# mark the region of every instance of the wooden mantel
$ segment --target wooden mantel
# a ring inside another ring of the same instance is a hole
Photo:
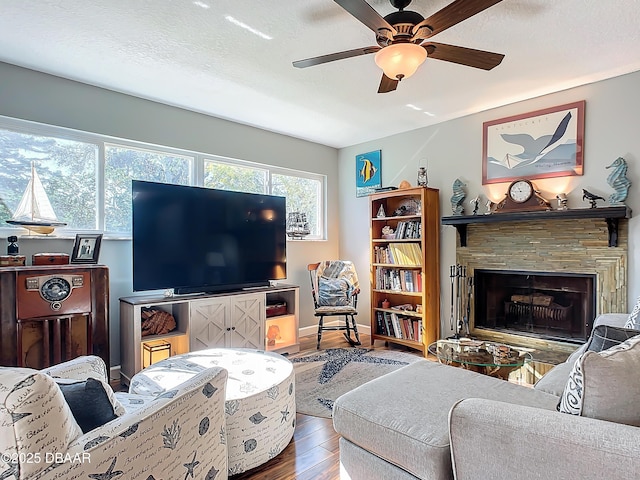
[[[527,212],[503,212],[499,213],[442,217],[441,221],[442,225],[452,225],[457,229],[460,239],[460,247],[467,247],[467,225],[478,223],[515,222],[522,221],[531,222],[535,221],[548,220],[582,219],[601,218],[606,220],[609,236],[609,247],[615,247],[618,243],[618,227],[619,219],[631,218],[631,209],[625,205],[617,206],[560,210],[537,211]]]

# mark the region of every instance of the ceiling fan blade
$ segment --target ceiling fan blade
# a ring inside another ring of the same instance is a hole
[[[416,38],[427,38],[443,31],[454,25],[463,21],[502,1],[503,0],[456,0],[413,27],[412,31],[414,35],[420,34]],[[429,29],[423,29],[420,33],[419,30],[425,26],[429,27]]]
[[[422,45],[427,51],[429,57],[426,57],[450,62],[485,70],[490,70],[499,65],[504,57],[504,55],[491,52],[445,44],[429,42]]]
[[[362,23],[378,34],[389,37],[389,35],[385,35],[382,33],[386,30],[390,32],[391,38],[398,33],[396,29],[391,25],[374,9],[365,0],[333,0]]]
[[[358,56],[377,52],[382,47],[376,46],[369,47],[366,47],[330,54],[320,56],[293,62],[293,66],[299,68],[304,68],[330,62],[334,61]]]
[[[383,72],[381,81],[379,86],[378,93],[387,93],[396,90],[399,81],[387,77]]]

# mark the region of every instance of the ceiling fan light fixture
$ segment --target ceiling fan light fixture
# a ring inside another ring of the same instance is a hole
[[[375,62],[383,71],[388,78],[400,80],[409,77],[415,73],[417,69],[427,58],[427,51],[422,47],[413,43],[397,43],[383,48],[376,53],[375,58]]]

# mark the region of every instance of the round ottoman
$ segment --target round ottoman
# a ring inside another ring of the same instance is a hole
[[[228,380],[226,388],[226,431],[229,467],[229,475],[238,474],[262,464],[279,454],[287,445],[293,436],[296,416],[294,370],[291,362],[279,354],[257,350],[233,348],[217,348],[192,352],[171,357],[147,367],[132,378],[129,393],[156,396],[171,390],[187,379],[205,369],[215,366],[224,367],[228,372]]]

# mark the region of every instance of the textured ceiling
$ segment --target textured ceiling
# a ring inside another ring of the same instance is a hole
[[[331,0],[242,0],[0,0],[0,60],[5,62],[336,147],[342,147],[433,124],[502,105],[634,71],[640,70],[639,0],[506,0],[433,37],[434,41],[506,54],[502,64],[488,72],[428,58],[415,75],[401,82],[394,93],[376,94],[381,75],[372,54],[303,69],[293,68],[291,61],[376,44],[373,33]],[[409,8],[427,17],[448,4],[451,0],[414,0]],[[226,20],[228,15],[273,38],[266,40]],[[387,0],[370,0],[370,4],[383,16],[394,10]]]

